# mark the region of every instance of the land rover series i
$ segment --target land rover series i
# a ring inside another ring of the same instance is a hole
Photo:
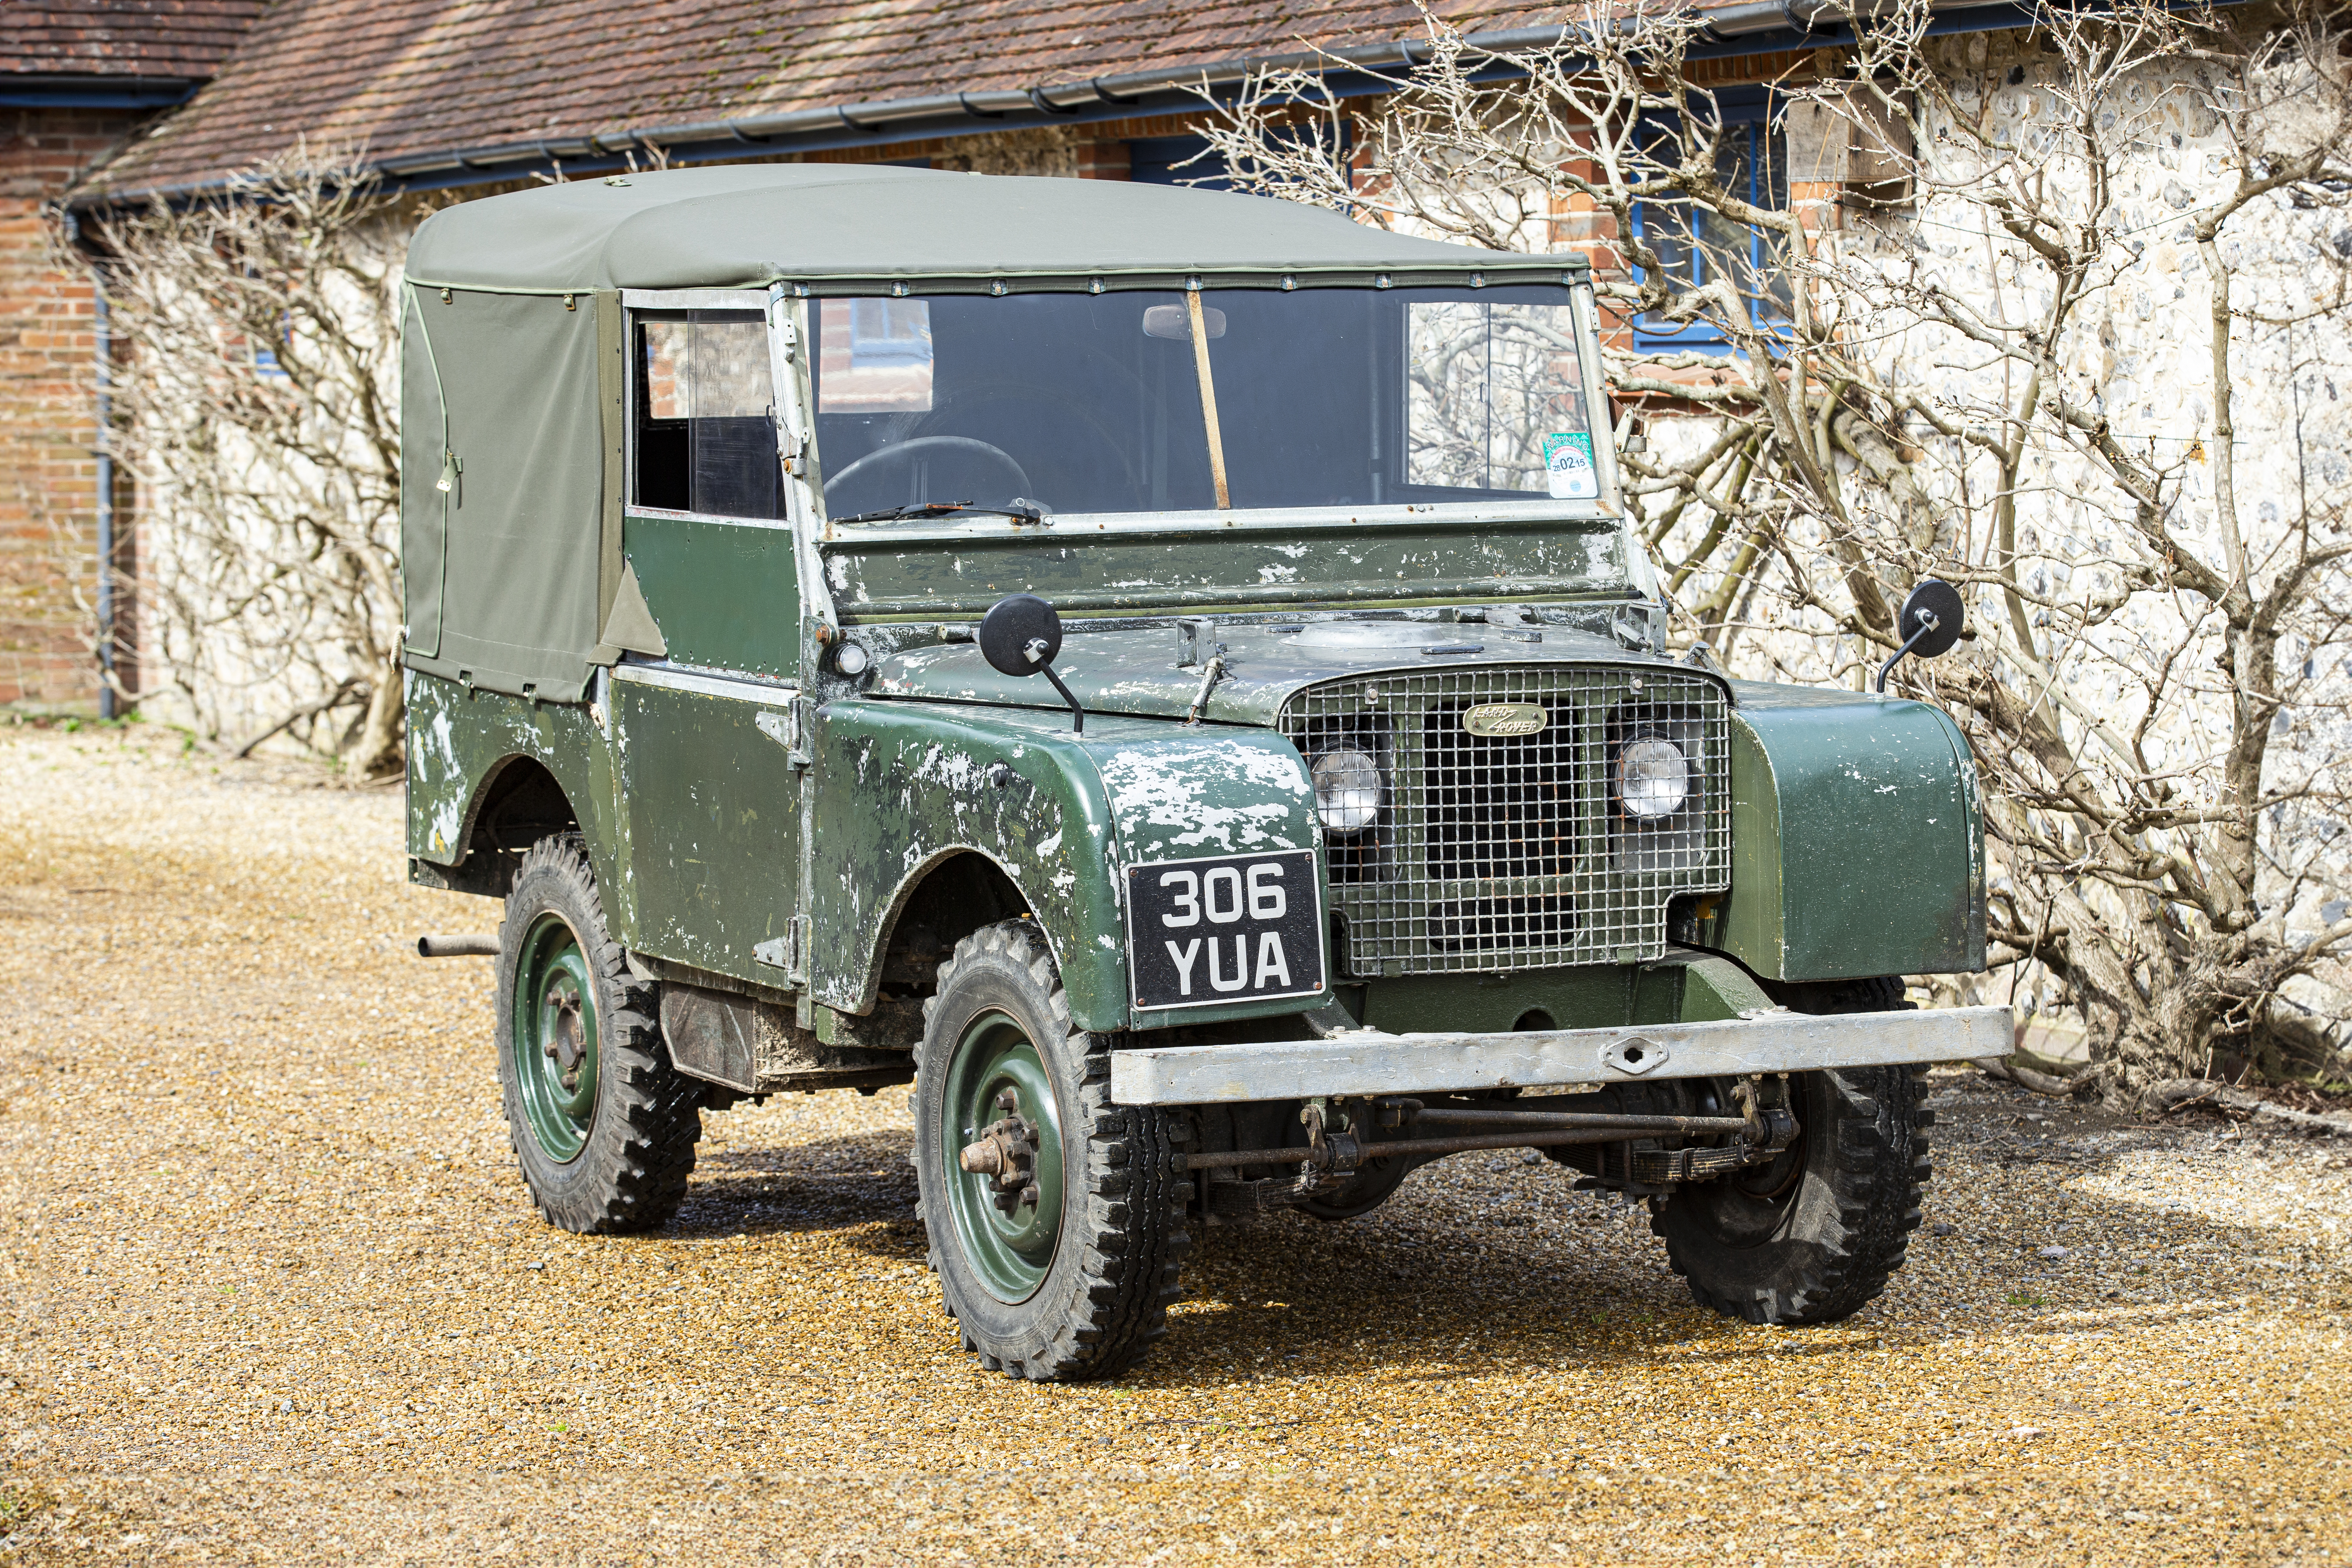
[[[1758,1322],[1820,1322],[1854,1312],[1902,1262],[1928,1171],[1921,1064],[2008,1052],[2005,1009],[1912,1010],[1901,975],[1982,968],[1984,876],[1976,776],[1960,731],[1934,707],[1876,694],[1747,683],[1665,651],[1666,603],[1625,513],[1584,259],[1481,252],[1383,233],[1308,207],[1205,191],[842,165],[771,163],[585,179],[446,208],[416,233],[404,284],[403,510],[411,879],[506,900],[497,937],[424,945],[496,952],[498,1069],[522,1177],[549,1222],[582,1233],[657,1227],[681,1203],[705,1111],[779,1091],[908,1084],[921,1215],[947,1308],[984,1364],[1039,1380],[1115,1373],[1162,1334],[1192,1230],[1286,1209],[1337,1222],[1379,1205],[1412,1169],[1465,1150],[1538,1149],[1594,1187],[1641,1199],[1698,1301]],[[1961,630],[1948,589],[1909,608],[1903,633],[1931,653]]]

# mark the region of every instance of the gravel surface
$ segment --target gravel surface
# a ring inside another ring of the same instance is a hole
[[[488,960],[416,961],[404,947],[418,930],[488,929],[495,906],[404,886],[397,792],[345,792],[289,767],[216,766],[149,733],[0,731],[0,1562],[1187,1562],[2342,1563],[2352,1559],[2346,1355],[2352,1150],[2234,1135],[2216,1120],[2135,1126],[1942,1069],[1929,1225],[1886,1296],[1843,1326],[1757,1329],[1693,1309],[1641,1220],[1548,1163],[1473,1155],[1417,1174],[1375,1215],[1333,1226],[1301,1218],[1202,1237],[1171,1337],[1139,1372],[1111,1386],[1033,1386],[976,1370],[923,1270],[902,1091],[794,1097],[713,1115],[684,1213],[659,1236],[595,1240],[550,1231],[531,1215],[508,1149],[491,1066]]]

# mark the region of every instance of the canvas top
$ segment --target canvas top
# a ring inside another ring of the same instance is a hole
[[[819,291],[864,280],[919,279],[974,288],[1030,286],[1171,287],[1194,276],[1206,287],[1353,284],[1464,281],[1473,272],[1517,282],[1587,270],[1583,256],[1500,253],[1385,233],[1331,212],[1284,201],[1195,189],[1065,178],[989,176],[887,166],[803,163],[699,167],[566,183],[469,202],[438,212],[419,227],[409,248],[409,278],[428,286],[530,292],[632,289],[754,288],[778,281],[805,282]]]

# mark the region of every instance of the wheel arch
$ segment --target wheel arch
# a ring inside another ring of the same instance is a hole
[[[902,978],[931,951],[942,961],[961,939],[999,921],[1034,914],[1035,905],[1015,874],[1001,858],[975,844],[957,843],[933,849],[902,877],[877,920],[877,939],[866,954],[858,1011],[870,1011],[887,975]],[[1059,969],[1065,946],[1041,920],[1040,928]],[[926,988],[928,977],[917,977]]]

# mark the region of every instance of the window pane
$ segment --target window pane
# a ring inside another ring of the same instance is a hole
[[[640,318],[638,408],[634,455],[635,504],[714,515],[767,519],[781,518],[782,496],[771,408],[773,402],[764,324],[757,311],[696,311],[669,316]]]
[[[709,313],[698,313],[694,324],[693,374],[688,390],[688,417],[698,419],[764,417],[773,401],[764,324],[757,319],[711,321]]]
[[[1456,489],[1545,494],[1565,499],[1593,499],[1599,492],[1570,310],[1567,306],[1451,301],[1410,306],[1407,353],[1410,393],[1408,483]]]
[[[849,299],[821,301],[819,339],[824,356],[819,379],[820,414],[929,412],[933,406],[933,359],[929,301],[900,299]]]
[[[679,321],[646,321],[642,325],[646,372],[645,413],[648,418],[660,421],[683,420],[688,416],[692,331],[689,322]]]
[[[1204,342],[1193,343],[1191,305],[1180,291],[934,295],[924,300],[825,300],[814,310],[817,428],[829,516],[855,516],[927,502],[997,507],[1027,500],[1055,513],[1207,510],[1216,505],[1198,363],[1205,351],[1216,400],[1223,457],[1233,507],[1332,506],[1538,497],[1550,493],[1544,441],[1571,449],[1557,461],[1590,473],[1589,435],[1565,288],[1511,285],[1483,289],[1219,289],[1200,297]],[[1468,340],[1451,350],[1462,363],[1430,365],[1447,391],[1409,390],[1408,333],[1435,334],[1444,321]],[[905,304],[925,308],[921,316],[891,313]]]

